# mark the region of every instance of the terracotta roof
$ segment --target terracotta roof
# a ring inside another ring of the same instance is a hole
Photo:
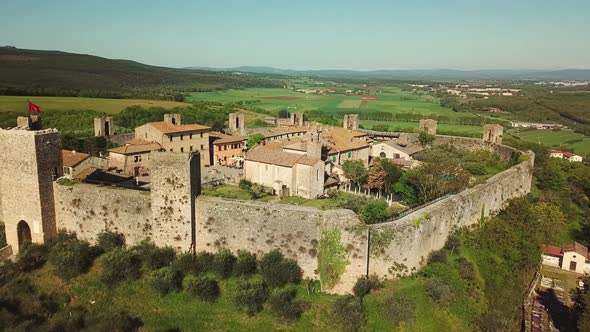
[[[158,122],[152,122],[145,124],[151,126],[165,134],[179,133],[184,132],[197,131],[201,131],[210,130],[210,127],[197,124],[190,124],[174,125],[164,121],[160,121]]]
[[[543,250],[543,254],[547,255],[556,256],[563,256],[562,252],[560,247],[550,246],[544,246]]]
[[[90,157],[90,155],[88,154],[74,151],[66,150],[62,150],[62,152],[63,166],[68,167],[74,167],[86,159]]]
[[[148,152],[161,149],[161,146],[157,143],[141,140],[135,139],[130,141],[124,146],[109,149],[109,152],[121,154],[126,155],[130,154],[134,154]]]
[[[260,146],[254,148],[246,154],[246,160],[288,167],[291,167],[304,157],[304,155],[286,152],[275,150],[265,149]]]
[[[579,243],[575,242],[574,243],[565,245],[561,248],[564,253],[567,252],[574,251],[579,254],[583,255],[584,257],[588,257],[588,251],[587,247]]]
[[[330,154],[369,147],[369,145],[364,138],[368,134],[358,131],[356,131],[343,128],[333,127],[322,129],[321,138],[322,144],[328,148],[328,154]]]
[[[413,145],[402,146],[390,140],[386,140],[379,143],[383,143],[396,149],[409,155],[411,155],[424,150],[425,149],[421,146],[412,144]]]
[[[305,156],[304,157],[300,159],[297,163],[297,164],[301,164],[310,166],[314,166],[316,163],[321,162],[321,159],[312,158]]]
[[[245,140],[245,138],[240,136],[234,135],[228,135],[218,132],[210,132],[209,136],[213,139],[213,143],[214,145],[225,144],[230,143],[241,142]]]
[[[265,138],[269,138],[284,135],[286,134],[303,133],[307,132],[309,129],[308,127],[296,126],[293,126],[289,127],[282,127],[272,128],[268,130],[265,134]]]

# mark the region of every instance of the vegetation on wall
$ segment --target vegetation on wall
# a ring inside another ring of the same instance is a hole
[[[350,262],[347,258],[346,250],[341,243],[341,230],[334,228],[330,228],[328,229],[323,229],[321,237],[318,258],[319,270],[321,285],[323,290],[328,290],[333,288],[339,281],[347,266]]]

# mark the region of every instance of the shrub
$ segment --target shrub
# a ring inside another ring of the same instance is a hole
[[[388,206],[386,202],[382,200],[372,200],[367,203],[360,211],[360,219],[367,224],[373,224],[378,223],[385,222],[389,216],[388,210]]]
[[[227,249],[222,249],[214,255],[211,270],[217,274],[220,278],[226,278],[230,277],[234,268],[234,264],[236,263],[236,257]]]
[[[183,253],[179,255],[178,255],[176,259],[173,261],[172,266],[173,266],[184,274],[195,273],[196,273],[194,261],[194,256],[190,253]]]
[[[346,331],[358,331],[366,323],[367,317],[366,309],[361,299],[350,295],[336,299],[332,307],[332,313],[337,323],[340,324],[341,328]]]
[[[213,303],[219,298],[220,294],[220,288],[217,281],[211,278],[196,278],[187,278],[186,287],[187,292],[191,295],[198,298],[203,301]]]
[[[372,126],[372,130],[377,131],[384,132],[389,131],[389,126],[385,124],[375,124]]]
[[[236,276],[240,276],[251,275],[256,273],[257,266],[257,262],[256,255],[251,253],[247,251],[239,250],[238,252],[237,261],[235,262],[233,274]]]
[[[140,275],[141,261],[135,253],[121,249],[114,249],[104,255],[102,264],[103,266],[100,277],[101,281],[110,286],[113,286],[125,280],[137,279]]]
[[[456,254],[460,253],[461,243],[461,239],[459,235],[460,234],[454,233],[450,236],[449,236],[445,244],[444,248],[447,250],[451,251],[451,253],[456,253]]]
[[[453,297],[450,287],[446,283],[441,280],[437,278],[431,278],[426,281],[425,285],[426,291],[433,301],[438,304],[447,304],[451,302]]]
[[[212,265],[213,265],[214,255],[210,253],[206,252],[203,251],[196,254],[194,258],[194,268],[197,273],[201,273],[209,271],[211,271]]]
[[[128,331],[132,332],[137,331],[144,325],[141,319],[132,316],[125,312],[110,312],[98,311],[97,315],[90,316],[87,320],[87,330],[92,331]]]
[[[165,247],[161,248],[157,247],[154,243],[147,241],[143,241],[131,249],[131,250],[136,253],[143,263],[146,269],[153,270],[161,268],[170,264],[175,259],[176,253],[173,248],[169,247]]]
[[[410,324],[415,320],[416,316],[416,303],[415,299],[405,294],[396,294],[385,299],[384,304],[384,309],[386,317],[393,323],[397,325],[402,322]]]
[[[253,185],[251,181],[245,179],[241,179],[239,183],[239,188],[244,189],[242,190],[250,191],[252,189],[252,185]]]
[[[464,257],[460,257],[459,259],[458,257],[457,261],[459,275],[470,284],[472,284],[476,282],[477,276],[476,270],[474,264],[470,262],[466,259]]]
[[[55,274],[63,279],[68,280],[86,272],[92,264],[94,259],[94,256],[90,247],[89,243],[74,238],[55,243],[51,249],[49,255],[49,260],[53,267]]]
[[[300,318],[304,310],[303,303],[294,300],[296,296],[296,289],[286,289],[284,290],[278,290],[270,297],[268,302],[271,312],[278,317],[288,320],[296,320]]]
[[[447,250],[443,249],[436,251],[430,253],[428,261],[430,263],[442,263],[446,264],[448,260],[448,254]]]
[[[361,298],[370,293],[370,283],[368,279],[364,277],[362,277],[358,279],[353,288],[353,292],[357,297]]]
[[[281,287],[292,282],[299,282],[301,279],[303,274],[301,269],[294,260],[286,259],[281,252],[277,250],[273,250],[263,256],[260,262],[260,274],[267,284],[271,287]]]
[[[48,259],[48,248],[45,244],[28,243],[25,248],[20,251],[18,255],[18,260],[16,264],[17,269],[23,272],[29,272],[38,268],[42,267]]]
[[[125,238],[123,234],[109,231],[103,231],[98,235],[97,242],[97,246],[104,252],[108,252],[116,248],[125,248]]]
[[[180,290],[182,287],[183,274],[177,269],[173,267],[169,266],[155,270],[150,273],[149,280],[150,284],[162,295],[165,295],[172,291],[176,290]]]
[[[259,280],[247,281],[239,280],[233,292],[233,302],[239,309],[244,311],[248,316],[252,316],[256,313],[262,311],[263,305],[269,296],[269,291],[267,286],[263,281]]]

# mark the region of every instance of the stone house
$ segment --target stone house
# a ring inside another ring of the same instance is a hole
[[[375,158],[389,159],[399,166],[406,168],[413,168],[420,164],[418,161],[414,160],[412,156],[416,153],[425,149],[419,145],[411,144],[403,146],[391,140],[386,140],[372,144],[371,148],[370,157]]]
[[[582,162],[583,158],[580,156],[570,152],[566,151],[554,150],[550,150],[550,157],[553,158],[565,159],[571,162]]]
[[[210,165],[209,147],[209,139],[210,127],[197,124],[182,124],[180,115],[176,114],[165,114],[164,121],[156,122],[150,122],[135,129],[135,138],[141,140],[157,143],[166,151],[173,152],[180,152],[187,153],[197,151],[201,154],[201,165],[206,166]]]
[[[326,159],[332,162],[333,165],[337,167],[342,165],[346,160],[361,160],[365,166],[368,166],[370,151],[370,145],[366,142],[367,134],[359,131],[335,127],[329,127],[322,130],[322,143],[326,151]]]
[[[92,163],[91,156],[88,154],[75,151],[67,150],[62,150],[63,168],[63,173],[64,177],[71,179],[76,178],[80,174],[91,167],[92,167]]]
[[[232,136],[217,132],[211,132],[209,136],[211,157],[210,164],[213,165],[233,165],[237,163],[237,158],[244,158],[244,145],[245,138],[240,136]]]
[[[588,259],[588,251],[587,247],[576,242],[559,247],[551,246],[544,246],[542,257],[542,264],[555,267],[580,274],[586,274],[590,273],[590,262]]]
[[[160,144],[148,141],[135,139],[120,147],[109,149],[108,168],[110,170],[114,170],[118,173],[131,176],[136,176],[149,175],[151,167],[150,154],[153,151],[161,150]]]
[[[245,179],[273,189],[273,193],[282,197],[289,196],[299,196],[307,198],[315,198],[323,194],[325,173],[325,163],[321,158],[321,152],[322,148],[318,133],[311,132],[306,139],[297,138],[288,140],[269,142],[264,141],[253,148],[245,155],[244,172]]]

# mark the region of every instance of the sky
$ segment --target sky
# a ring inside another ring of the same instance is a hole
[[[203,66],[207,67],[268,66],[286,69],[341,69],[362,70],[395,69],[535,69],[590,68],[590,0],[404,0],[355,0],[258,0],[254,1],[240,0],[84,0],[0,0],[0,44],[30,49],[56,50],[96,55],[109,58],[133,60],[148,64],[172,67]]]

